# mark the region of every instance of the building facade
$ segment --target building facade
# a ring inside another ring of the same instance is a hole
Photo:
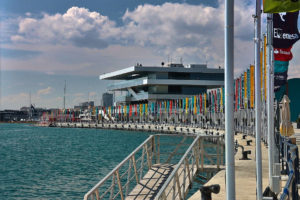
[[[103,105],[103,106],[108,107],[113,105],[113,94],[109,93],[103,93],[102,97]]]
[[[100,80],[115,80],[112,84],[108,85],[108,90],[114,93],[114,105],[123,104],[128,104],[142,102],[151,102],[164,99],[178,99],[206,92],[209,89],[220,87],[224,85],[224,69],[211,68],[207,68],[207,65],[199,64],[192,64],[185,66],[181,64],[171,64],[166,67],[160,66],[135,66],[105,74],[99,76]]]
[[[93,107],[94,107],[94,101],[89,101],[80,103],[78,104],[80,105],[76,105],[75,104],[74,109],[79,110],[84,110],[89,109]]]

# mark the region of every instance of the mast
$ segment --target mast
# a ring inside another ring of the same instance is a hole
[[[63,107],[65,111],[65,106],[66,100],[65,102],[66,92],[66,79],[65,82],[64,89],[64,93],[63,106]]]

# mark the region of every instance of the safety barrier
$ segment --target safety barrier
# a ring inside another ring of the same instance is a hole
[[[174,135],[158,134],[149,136],[146,140],[118,165],[104,178],[98,183],[84,196],[84,200],[93,199],[91,200],[110,199],[110,200],[119,199],[124,200],[130,193],[141,181],[148,171],[151,171],[152,167],[163,166],[170,165],[171,172],[166,181],[158,192],[157,199],[164,199],[172,193],[172,198],[167,199],[173,199],[178,196],[185,197],[197,171],[202,170],[209,164],[217,170],[224,164],[224,145],[222,136],[184,136]],[[172,140],[166,140],[166,137],[172,137]],[[169,191],[170,185],[172,189]]]
[[[298,193],[299,175],[299,162],[298,149],[297,145],[292,144],[290,139],[280,136],[280,147],[281,151],[282,165],[283,173],[288,175],[288,179],[283,189],[283,192],[280,197],[280,200],[284,200],[289,199],[298,200],[299,198]]]

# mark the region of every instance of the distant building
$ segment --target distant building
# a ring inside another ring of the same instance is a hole
[[[84,110],[88,109],[92,107],[94,107],[94,101],[89,101],[80,103],[79,104],[78,106],[74,106],[74,109],[79,110]]]
[[[114,93],[114,104],[125,104],[141,102],[151,102],[164,99],[175,99],[182,98],[205,92],[209,89],[220,87],[224,85],[224,69],[218,68],[207,68],[207,65],[203,64],[192,64],[185,66],[182,64],[171,64],[166,67],[158,66],[142,66],[140,65],[131,67],[105,74],[99,76],[100,80],[119,80],[108,86],[108,90]]]
[[[109,93],[103,93],[102,97],[103,105],[103,106],[108,107],[113,105],[113,94]]]
[[[24,111],[14,110],[2,110],[4,111],[0,111],[0,121],[4,122],[17,121],[24,121],[28,120],[29,117],[28,112]]]

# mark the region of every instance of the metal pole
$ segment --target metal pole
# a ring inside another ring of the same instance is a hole
[[[256,0],[256,15],[254,19],[255,21],[255,40],[254,38],[255,46],[255,120],[256,142],[256,173],[257,179],[256,177],[257,186],[256,184],[257,190],[257,200],[261,200],[262,198],[262,165],[261,144],[261,88],[260,59],[260,55],[261,33],[261,0]]]
[[[272,179],[273,175],[274,151],[274,120],[273,122],[274,116],[274,111],[273,104],[274,106],[273,89],[273,79],[272,48],[272,14],[268,14],[267,17],[267,85],[267,108],[268,120],[267,118],[268,124],[268,143],[269,149],[268,147],[269,167],[269,181],[270,189],[273,191],[274,188]]]
[[[234,155],[234,103],[233,105],[234,99],[234,87],[233,89],[234,83],[234,0],[225,0],[225,147],[226,153],[225,151],[226,167],[226,200],[235,200],[235,176]]]

